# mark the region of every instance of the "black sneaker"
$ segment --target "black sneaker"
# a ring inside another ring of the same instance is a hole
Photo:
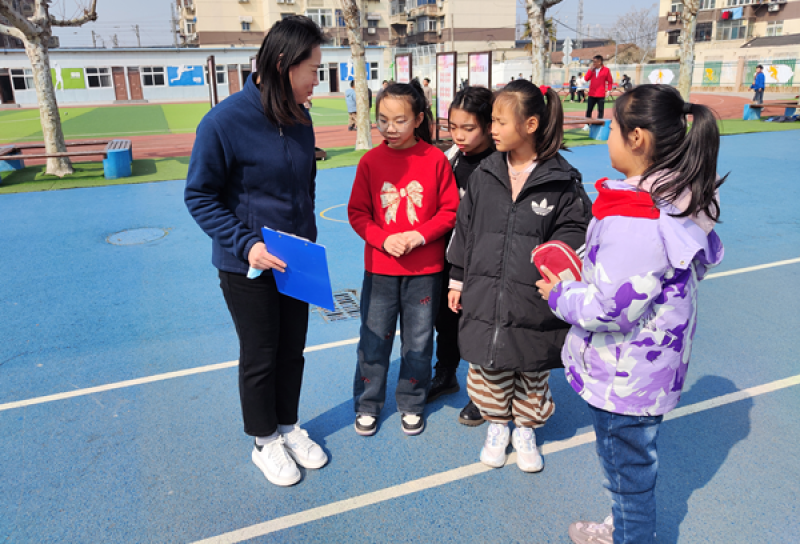
[[[378,418],[374,416],[365,414],[360,414],[356,416],[355,425],[356,433],[362,436],[371,436],[375,434],[377,429]]]
[[[448,370],[437,370],[437,371],[431,383],[431,387],[428,394],[427,401],[429,403],[441,396],[451,394],[460,391],[460,387],[456,378],[455,372]]]
[[[424,430],[425,423],[422,415],[405,413],[401,416],[401,425],[403,432],[407,435],[411,436],[419,434]]]
[[[458,421],[463,424],[469,426],[478,426],[484,423],[485,421],[481,415],[479,409],[471,400],[462,410],[459,415]]]

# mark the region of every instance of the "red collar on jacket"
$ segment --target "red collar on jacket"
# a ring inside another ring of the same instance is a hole
[[[596,182],[595,187],[599,194],[592,207],[593,216],[600,221],[609,216],[618,216],[656,219],[660,217],[660,212],[655,206],[650,193],[643,191],[616,190],[605,188],[604,183],[609,178],[602,178]]]

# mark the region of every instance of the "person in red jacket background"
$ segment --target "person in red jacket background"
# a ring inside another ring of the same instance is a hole
[[[407,435],[418,435],[424,428],[423,414],[431,379],[434,324],[441,294],[441,273],[444,268],[445,236],[454,228],[459,195],[452,169],[445,155],[431,144],[431,118],[422,87],[416,79],[410,84],[392,83],[378,95],[376,107],[378,127],[386,142],[365,153],[359,163],[348,207],[349,220],[356,233],[365,240],[365,273],[361,299],[361,328],[354,388],[355,431],[362,436],[374,435],[385,400],[387,376],[398,317],[400,317],[401,365],[395,395],[403,432]]]
[[[595,104],[598,108],[598,119],[603,119],[604,115],[604,107],[606,92],[611,90],[613,83],[613,79],[610,70],[603,65],[603,57],[599,55],[593,56],[593,65],[592,69],[588,70],[584,78],[589,85],[589,90],[586,117],[591,118]]]

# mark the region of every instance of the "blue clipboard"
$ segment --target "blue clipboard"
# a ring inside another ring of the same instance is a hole
[[[270,229],[262,226],[262,234],[267,251],[287,264],[285,273],[273,269],[276,284],[279,292],[293,298],[319,306],[333,312],[335,308],[327,262],[326,251],[325,247],[303,238]]]

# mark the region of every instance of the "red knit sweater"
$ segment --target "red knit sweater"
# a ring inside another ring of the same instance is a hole
[[[365,154],[359,163],[348,207],[348,217],[353,228],[365,241],[365,269],[372,273],[397,276],[433,274],[443,270],[445,249],[444,235],[454,227],[459,197],[451,166],[442,152],[422,140],[412,147],[402,150],[391,149],[385,142]],[[398,258],[393,257],[383,250],[383,244],[389,235],[417,230],[426,241],[423,245]]]

